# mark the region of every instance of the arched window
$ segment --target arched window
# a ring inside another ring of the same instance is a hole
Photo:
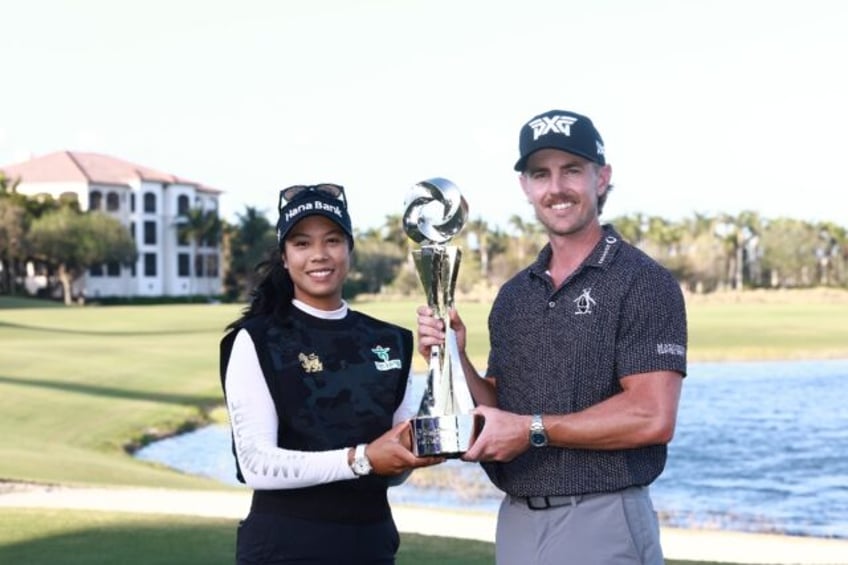
[[[144,204],[143,211],[146,213],[156,213],[156,195],[151,192],[146,192],[144,195]]]
[[[102,206],[102,193],[97,190],[89,192],[89,210],[100,210]]]
[[[119,203],[119,196],[117,192],[111,191],[106,194],[106,209],[109,211],[118,211],[120,206]]]

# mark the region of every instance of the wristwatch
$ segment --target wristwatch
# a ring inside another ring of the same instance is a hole
[[[529,434],[530,443],[532,447],[543,447],[548,445],[548,438],[544,426],[541,414],[537,414],[532,417]]]
[[[365,452],[366,444],[360,444],[355,447],[353,462],[351,464],[351,468],[355,475],[360,476],[364,476],[369,475],[372,471],[372,466]]]

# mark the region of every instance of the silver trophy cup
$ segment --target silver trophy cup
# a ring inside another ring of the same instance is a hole
[[[461,364],[455,334],[450,327],[449,312],[454,303],[454,294],[462,250],[452,245],[446,245],[464,226],[468,213],[467,204],[458,189],[451,181],[441,178],[433,178],[421,182],[412,187],[405,199],[404,228],[409,238],[422,246],[412,252],[419,277],[426,293],[428,305],[444,323],[446,337],[444,345],[431,347],[427,384],[417,416],[411,422],[413,452],[418,456],[458,457],[469,448],[476,434],[478,419],[470,413],[473,403]]]

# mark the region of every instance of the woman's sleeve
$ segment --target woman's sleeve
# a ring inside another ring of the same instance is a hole
[[[253,489],[262,490],[293,489],[356,478],[348,463],[348,448],[317,452],[298,451],[283,449],[277,446],[278,418],[274,404],[261,369],[254,345],[248,332],[242,329],[236,336],[226,371],[225,388],[228,410],[237,459],[246,484]]]
[[[410,419],[416,416],[419,410],[423,392],[423,390],[417,391],[413,385],[414,379],[413,373],[410,371],[408,376],[405,390],[405,394],[400,404],[393,414],[393,425]]]
[[[393,426],[397,424],[415,417],[419,410],[421,401],[423,394],[423,390],[417,391],[413,385],[414,380],[414,376],[411,369],[407,379],[404,397],[393,415]],[[407,470],[388,479],[388,485],[391,487],[398,486],[405,482],[411,473],[411,470]]]

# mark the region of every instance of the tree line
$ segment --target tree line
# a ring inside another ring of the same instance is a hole
[[[752,210],[733,215],[729,214],[710,215],[699,214],[677,221],[641,214],[622,215],[608,220],[624,238],[652,256],[671,271],[685,290],[694,293],[708,293],[729,290],[827,287],[848,288],[848,229],[831,222],[812,222],[782,217],[773,219],[765,218]],[[547,239],[539,224],[513,215],[506,228],[491,226],[483,219],[472,219],[454,242],[463,252],[456,292],[472,296],[490,293],[533,260]],[[414,245],[403,230],[402,215],[387,215],[382,226],[356,231],[356,244],[347,295],[389,293],[405,295],[420,292],[420,285],[410,253]],[[248,207],[236,224],[228,227],[232,253],[227,287],[232,296],[242,299],[249,295],[253,283],[251,266],[268,246],[274,246],[272,225],[254,208]]]
[[[752,210],[737,214],[697,215],[677,221],[637,213],[608,219],[624,238],[669,268],[685,290],[696,293],[764,288],[848,287],[848,230],[832,222],[812,222],[789,218],[764,218]],[[75,200],[55,200],[43,194],[33,198],[16,192],[14,182],[0,175],[0,294],[21,294],[20,282],[27,262],[44,263],[69,302],[71,284],[93,265],[115,263],[129,265],[137,261],[138,253],[129,229],[103,211],[83,212]],[[194,246],[220,244],[224,288],[219,298],[235,301],[247,300],[256,284],[256,265],[276,249],[274,226],[261,210],[247,205],[233,223],[220,220],[215,213],[190,209],[176,226],[180,240],[190,240]],[[547,240],[538,223],[513,215],[505,228],[491,225],[481,218],[471,220],[453,242],[462,249],[462,261],[457,284],[458,295],[487,296],[530,262]],[[345,295],[393,293],[401,295],[420,294],[420,284],[411,255],[414,245],[404,232],[401,214],[387,216],[382,226],[355,231],[356,245]]]

